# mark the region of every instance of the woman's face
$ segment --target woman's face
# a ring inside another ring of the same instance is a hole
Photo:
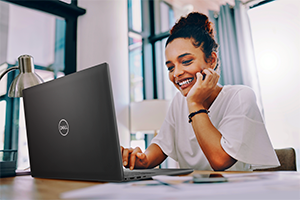
[[[191,39],[177,38],[167,45],[166,50],[165,48],[166,65],[168,69],[169,73],[169,79],[182,94],[186,96],[196,81],[196,73],[198,72],[202,73],[205,68],[211,67],[211,64],[205,62],[205,55],[200,48],[195,48],[193,44]]]

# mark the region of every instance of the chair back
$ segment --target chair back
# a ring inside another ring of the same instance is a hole
[[[292,148],[284,148],[282,149],[275,149],[277,156],[281,165],[279,167],[263,169],[256,169],[253,171],[297,171],[296,162],[296,157],[295,150]]]

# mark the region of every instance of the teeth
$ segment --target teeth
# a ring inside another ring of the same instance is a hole
[[[193,79],[188,79],[184,81],[178,83],[179,86],[184,86],[182,85],[189,84],[191,82],[192,82]]]

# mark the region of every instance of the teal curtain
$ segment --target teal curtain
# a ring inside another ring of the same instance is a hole
[[[235,85],[239,84],[246,85],[252,88],[256,94],[258,105],[263,113],[259,82],[258,77],[256,64],[253,45],[250,24],[247,12],[248,8],[247,6],[242,4],[239,0],[235,0],[235,6],[233,7],[228,4],[221,6],[219,12],[209,11],[209,18],[214,24],[216,32],[216,39],[220,46],[219,49],[219,55],[221,66],[221,75],[219,83],[223,85]]]

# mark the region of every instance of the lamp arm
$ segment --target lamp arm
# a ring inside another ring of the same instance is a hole
[[[15,70],[19,68],[20,67],[13,67],[9,68],[3,72],[0,76],[0,81],[4,75],[9,72],[13,70]]]

